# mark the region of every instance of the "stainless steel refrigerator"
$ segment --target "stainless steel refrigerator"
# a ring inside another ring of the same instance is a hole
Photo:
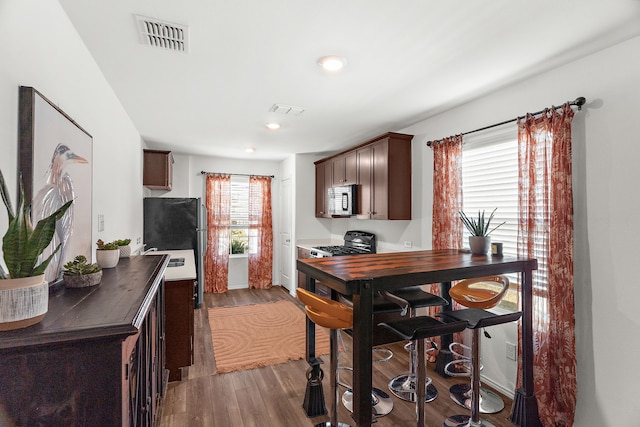
[[[203,286],[204,272],[203,259],[206,240],[206,209],[200,198],[169,198],[147,197],[144,201],[144,239],[145,249],[156,248],[160,250],[182,250],[193,249],[196,265],[197,278],[194,291],[195,307],[199,308],[203,301]]]

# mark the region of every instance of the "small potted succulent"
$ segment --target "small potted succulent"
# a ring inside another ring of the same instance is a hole
[[[96,256],[96,260],[101,268],[111,268],[115,267],[118,263],[120,256],[120,251],[117,244],[114,242],[105,243],[100,238],[96,243],[97,247]]]
[[[83,255],[79,255],[64,265],[63,275],[63,279],[66,287],[71,288],[80,288],[98,285],[100,283],[102,276],[102,268],[96,263],[91,264],[87,263],[87,258]]]
[[[496,207],[492,212],[489,217],[485,219],[485,211],[478,211],[477,220],[476,218],[467,216],[464,212],[459,211],[460,218],[470,234],[469,239],[469,244],[473,254],[485,255],[489,252],[491,245],[491,238],[490,233],[505,223],[505,221],[492,228],[489,227],[497,209]]]
[[[51,215],[37,222],[34,228],[30,218],[30,207],[26,205],[22,178],[19,179],[19,196],[17,209],[14,211],[2,172],[0,170],[0,195],[4,203],[8,217],[8,228],[2,240],[3,258],[8,271],[0,266],[0,331],[9,330],[27,327],[40,322],[48,310],[49,287],[43,275],[55,253],[60,249],[60,245],[44,260],[40,259],[43,252],[49,245],[53,238],[57,221],[61,219],[73,202],[72,200],[65,203]]]
[[[120,239],[113,242],[118,246],[120,253],[119,257],[122,258],[129,258],[131,254],[131,248],[129,245],[131,241],[131,239]]]

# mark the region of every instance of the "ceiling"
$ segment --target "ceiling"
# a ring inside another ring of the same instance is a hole
[[[329,153],[344,149],[389,131],[398,131],[417,122],[512,83],[640,34],[640,0],[547,0],[535,1],[489,0],[466,1],[458,0],[321,0],[187,0],[59,0],[64,9],[148,146],[180,153],[252,159],[283,159],[293,153]],[[178,52],[141,44],[135,14],[188,26],[188,52]],[[347,65],[340,73],[330,74],[317,67],[318,57],[333,54],[347,58]],[[303,108],[304,112],[298,116],[269,111],[275,103]],[[265,123],[276,120],[282,127],[276,131],[267,130]],[[256,149],[252,154],[244,151],[249,147]]]

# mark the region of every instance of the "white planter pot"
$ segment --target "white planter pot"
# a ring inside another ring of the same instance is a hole
[[[121,258],[129,258],[131,254],[131,247],[128,245],[124,246],[119,246],[120,255],[118,256]]]
[[[120,255],[120,249],[106,250],[102,250],[98,249],[96,252],[96,261],[101,268],[111,268],[115,267],[118,263]]]
[[[486,255],[490,251],[491,245],[491,236],[469,236],[469,245],[472,253],[479,255]]]
[[[24,278],[0,280],[0,331],[12,330],[27,327],[40,322],[44,317],[48,309],[49,286],[43,275]]]

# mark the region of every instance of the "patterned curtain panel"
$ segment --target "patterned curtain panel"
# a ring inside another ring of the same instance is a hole
[[[248,276],[249,288],[260,289],[267,289],[272,286],[273,252],[272,210],[271,203],[271,177],[251,176],[249,183],[249,252],[248,257],[249,267]]]
[[[432,249],[442,249],[461,248],[463,235],[462,224],[459,218],[458,211],[462,209],[462,174],[461,170],[462,154],[462,135],[445,138],[440,142],[432,145],[434,158],[433,181],[432,237]],[[429,292],[438,295],[440,291],[440,284],[431,284]],[[431,317],[440,312],[440,307],[430,307],[428,311]],[[438,352],[431,352],[428,357],[430,361],[435,361]],[[462,334],[456,333],[453,338],[457,342],[462,342]],[[435,337],[435,341],[440,348],[440,337]]]
[[[456,249],[462,247],[463,228],[458,212],[462,209],[462,174],[461,170],[462,152],[462,135],[442,139],[441,143],[436,143],[432,145],[434,156],[433,183],[432,241],[432,249]]]
[[[539,118],[528,115],[518,121],[519,169],[519,207],[518,256],[538,259],[538,270],[533,273],[534,389],[538,404],[540,418],[544,426],[573,426],[577,389],[574,320],[573,244],[572,174],[571,143],[571,123],[574,112],[566,103],[559,112],[556,108],[547,109]],[[522,370],[519,366],[518,382],[520,386]]]
[[[231,176],[227,174],[207,174],[206,179],[207,234],[207,244],[204,263],[205,287],[205,292],[220,293],[228,291],[228,277],[230,230],[231,188]]]

